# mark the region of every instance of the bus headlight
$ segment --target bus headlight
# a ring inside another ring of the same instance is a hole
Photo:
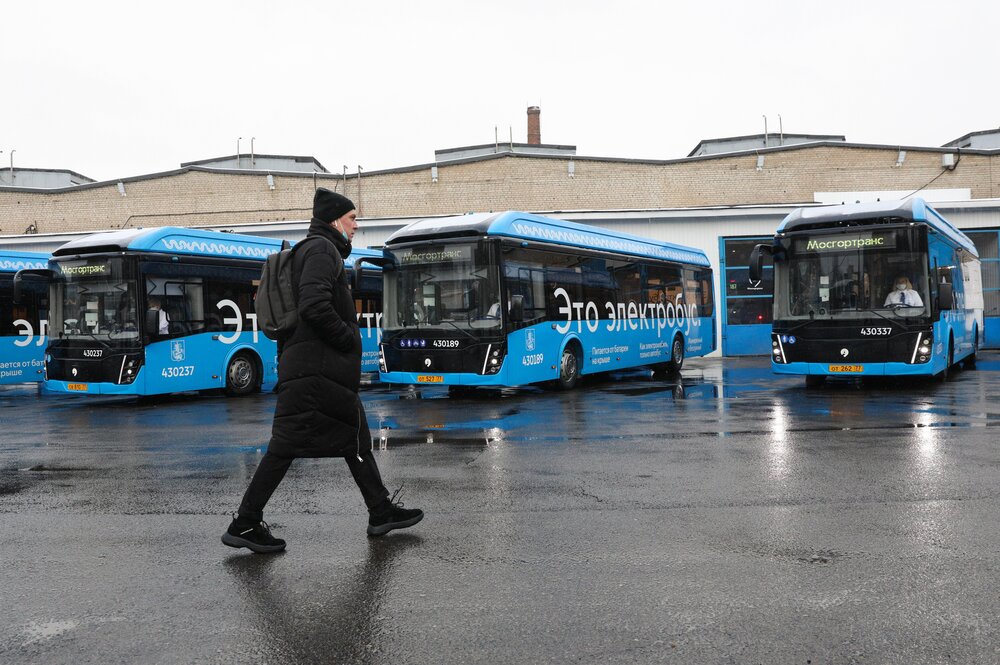
[[[506,352],[504,344],[490,344],[487,349],[487,357],[484,363],[483,369],[483,373],[487,375],[495,374],[500,371]]]
[[[772,340],[772,358],[773,362],[781,364],[785,364],[785,360],[782,347],[777,337],[773,337]]]
[[[131,357],[127,356],[124,361],[119,379],[119,384],[130,384],[135,381],[142,364],[141,356],[135,356]]]
[[[933,337],[932,333],[919,333],[913,352],[910,363],[925,363],[929,361],[933,347]]]
[[[382,372],[388,372],[384,352],[384,345],[380,344],[379,347],[378,362],[379,360],[379,370]]]

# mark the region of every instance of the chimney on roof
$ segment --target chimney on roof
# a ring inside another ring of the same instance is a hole
[[[527,143],[530,145],[541,145],[540,128],[540,107],[536,106],[530,106],[527,110],[527,124],[528,128],[527,133]]]

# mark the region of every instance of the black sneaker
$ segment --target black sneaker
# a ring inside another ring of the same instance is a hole
[[[236,548],[246,547],[256,553],[271,553],[283,551],[287,545],[284,540],[273,537],[266,522],[253,523],[249,524],[239,522],[234,518],[226,532],[222,537],[222,541],[225,545]]]
[[[424,516],[423,511],[418,509],[404,509],[402,501],[396,501],[397,496],[402,492],[402,486],[391,496],[370,513],[367,535],[374,537],[381,536],[393,530],[411,527],[421,521]]]

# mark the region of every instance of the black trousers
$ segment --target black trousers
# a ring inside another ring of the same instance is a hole
[[[277,456],[266,451],[245,493],[238,511],[238,520],[249,522],[260,522],[263,518],[263,510],[271,496],[280,483],[291,464],[295,458]],[[345,458],[356,483],[361,491],[369,511],[388,498],[389,494],[382,481],[373,453],[369,450],[363,450],[360,454],[361,459],[352,454]]]

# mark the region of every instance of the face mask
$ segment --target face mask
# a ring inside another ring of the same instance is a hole
[[[897,290],[902,291],[906,290],[906,284],[904,283],[897,283],[895,287]]]

